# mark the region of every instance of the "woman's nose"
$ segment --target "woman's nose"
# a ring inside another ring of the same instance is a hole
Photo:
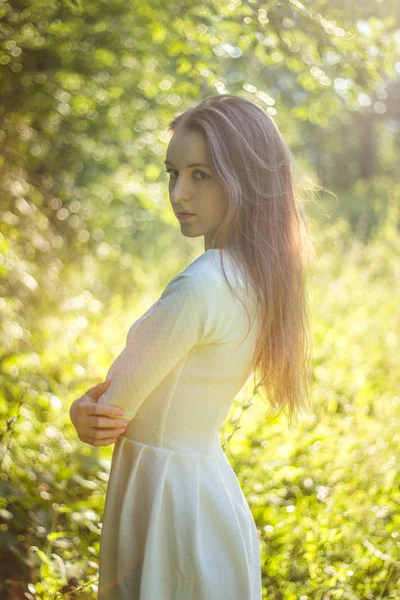
[[[170,197],[177,203],[190,198],[191,194],[191,189],[190,182],[186,181],[182,178],[178,178],[174,183],[172,189],[170,193]]]

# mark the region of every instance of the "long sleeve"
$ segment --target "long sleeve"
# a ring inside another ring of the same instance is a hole
[[[133,419],[143,402],[177,364],[195,345],[205,343],[212,329],[212,322],[209,292],[210,287],[205,281],[189,272],[182,272],[169,283],[157,301],[129,329],[125,347],[111,365],[106,378],[112,380],[110,385],[98,402],[113,404],[124,409],[127,421]]]

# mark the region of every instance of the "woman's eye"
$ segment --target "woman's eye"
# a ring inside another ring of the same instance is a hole
[[[210,176],[206,173],[200,170],[193,171],[195,172],[193,173],[198,173],[205,177],[197,178],[201,180],[205,179],[208,179]],[[171,176],[173,178],[175,178],[175,174],[174,176],[175,170],[171,169],[166,169],[165,172]]]
[[[201,177],[201,179],[208,179],[210,176],[206,173],[200,170],[199,170],[195,171],[195,172],[200,174],[205,177]]]

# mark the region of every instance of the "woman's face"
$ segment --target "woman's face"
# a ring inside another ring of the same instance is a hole
[[[170,201],[175,214],[185,210],[195,215],[185,219],[179,219],[182,233],[188,237],[205,236],[205,250],[208,250],[207,241],[222,221],[228,206],[221,183],[217,180],[216,173],[211,169],[205,136],[201,132],[177,128],[170,140],[165,163],[169,176],[169,191]]]

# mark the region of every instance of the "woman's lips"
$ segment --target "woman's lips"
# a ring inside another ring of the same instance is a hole
[[[177,216],[179,220],[185,220],[190,218],[196,215],[190,213],[177,213]]]

